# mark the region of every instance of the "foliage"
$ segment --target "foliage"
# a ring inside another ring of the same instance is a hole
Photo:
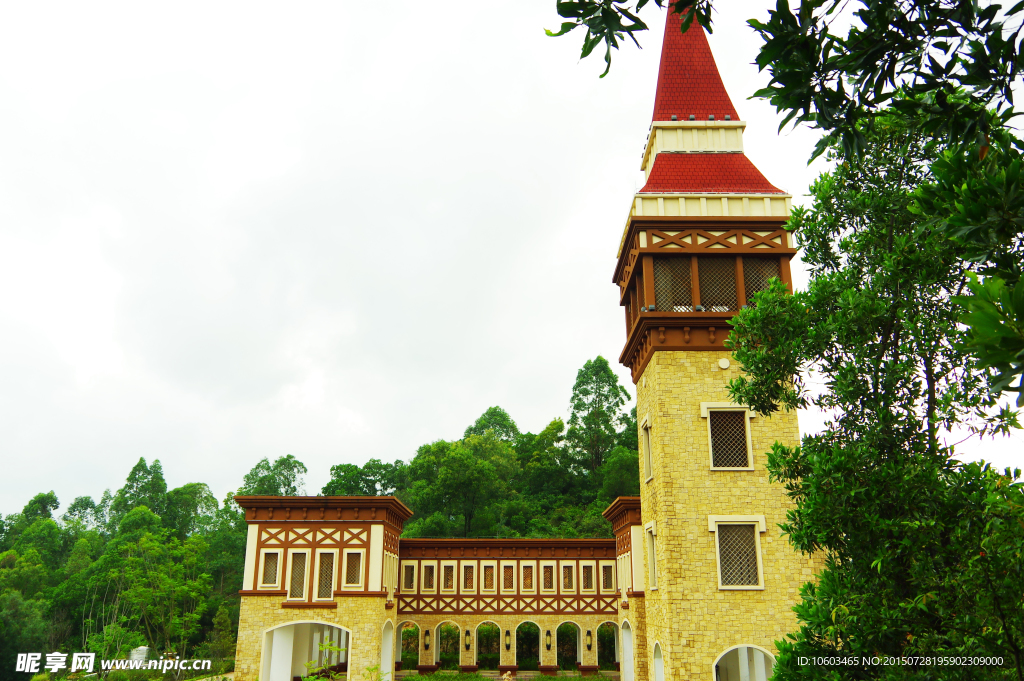
[[[463,437],[467,438],[471,435],[483,435],[489,430],[494,431],[495,437],[508,442],[514,442],[516,438],[520,436],[520,432],[517,426],[505,410],[497,405],[486,410],[473,425],[467,428]]]
[[[573,389],[570,406],[571,411],[566,438],[568,453],[574,458],[577,465],[596,472],[604,462],[606,456],[617,443],[617,426],[628,425],[621,411],[629,396],[627,391],[618,383],[618,379],[605,359],[599,356],[593,360],[588,360],[578,372]]]
[[[290,454],[279,458],[272,464],[264,457],[250,472],[245,475],[242,486],[238,490],[238,495],[296,496],[303,494],[303,475],[307,473],[306,466]]]
[[[864,156],[840,163],[813,183],[811,208],[795,210],[791,221],[811,275],[808,291],[791,294],[777,280],[736,317],[729,343],[747,375],[730,382],[733,398],[765,414],[812,404],[832,416],[821,434],[804,437],[801,448],[774,444],[767,463],[772,480],[782,483],[795,504],[782,527],[797,550],[823,554],[826,565],[816,584],[805,585],[797,612],[800,630],[781,643],[775,678],[833,678],[828,668],[797,664],[799,656],[892,655],[1003,656],[1009,667],[974,670],[979,678],[1020,678],[1024,642],[1024,559],[1020,529],[1024,524],[1024,490],[1009,472],[1001,475],[979,464],[960,464],[944,440],[954,428],[983,436],[1018,427],[1015,414],[1005,409],[993,416],[988,369],[972,357],[954,300],[969,283],[974,262],[966,258],[967,249],[911,208],[917,188],[931,180],[929,169],[937,150],[914,120],[895,114],[877,118],[865,134]],[[900,668],[901,678],[961,678],[959,668]],[[857,678],[888,678],[886,668],[857,666]],[[822,386],[805,383],[812,370]]]

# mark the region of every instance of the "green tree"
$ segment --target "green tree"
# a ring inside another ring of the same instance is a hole
[[[218,609],[213,620],[213,629],[210,636],[211,644],[210,649],[213,656],[219,658],[234,657],[236,641],[235,636],[236,629],[226,606],[222,604]]]
[[[114,496],[110,504],[110,517],[112,522],[116,523],[133,509],[142,506],[147,508],[157,515],[162,515],[165,509],[167,488],[162,471],[162,467],[159,461],[155,460],[151,466],[147,465],[145,459],[141,457],[129,474],[125,484]]]
[[[805,584],[797,613],[801,629],[780,645],[775,679],[836,678],[830,668],[798,664],[798,657],[810,655],[989,655],[1002,656],[1010,667],[974,670],[975,678],[1021,678],[1024,644],[1024,607],[1024,576],[1020,528],[1024,526],[1024,492],[1010,474],[1001,475],[977,464],[959,464],[945,438],[954,427],[989,435],[1018,426],[1012,411],[988,415],[994,401],[987,388],[989,373],[965,348],[954,299],[967,283],[973,263],[964,257],[966,249],[911,209],[916,189],[931,180],[928,168],[935,152],[927,132],[895,114],[877,118],[865,133],[864,155],[841,163],[813,183],[811,208],[795,210],[790,222],[810,271],[809,290],[792,294],[777,280],[737,315],[729,343],[746,374],[729,383],[733,398],[764,414],[811,404],[833,415],[820,434],[804,437],[800,448],[775,444],[767,459],[770,477],[784,485],[795,504],[782,527],[797,550],[823,553],[826,565],[816,584]],[[964,678],[961,669],[930,667],[900,668],[900,678]],[[888,678],[891,672],[881,667],[860,666],[847,672],[859,678]],[[821,391],[811,391],[801,378],[812,369],[825,380]],[[839,141],[833,142],[832,159],[839,160]]]
[[[16,664],[16,657],[18,653],[42,651],[47,641],[47,621],[46,604],[41,601],[25,599],[19,591],[12,589],[0,590],[0,679],[12,679],[18,676],[14,671]]]
[[[237,494],[241,496],[255,495],[278,496],[298,496],[304,494],[303,483],[303,477],[307,472],[307,467],[291,454],[278,458],[272,465],[266,457],[256,464],[244,477],[242,485]]]
[[[170,530],[181,541],[198,532],[204,533],[212,528],[218,508],[217,500],[205,483],[189,483],[167,492],[165,512],[162,517],[164,526]]]
[[[619,446],[610,453],[601,469],[602,485],[602,496],[604,501],[609,503],[619,496],[638,496],[640,492],[639,458],[638,453]]]
[[[37,519],[42,518],[50,519],[53,517],[52,512],[60,506],[57,496],[52,490],[48,493],[41,493],[36,495],[24,508],[22,512],[22,517],[27,526]]]
[[[596,472],[604,462],[606,456],[616,444],[618,434],[616,427],[623,422],[622,409],[629,397],[628,391],[619,384],[618,379],[605,359],[599,356],[593,360],[588,360],[577,374],[570,403],[570,416],[566,438],[567,450],[580,468]]]
[[[474,423],[466,429],[463,437],[467,438],[471,435],[484,435],[487,430],[492,430],[497,438],[513,443],[520,434],[519,428],[506,411],[499,406],[489,407]]]

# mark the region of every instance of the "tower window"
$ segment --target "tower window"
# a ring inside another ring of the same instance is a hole
[[[644,425],[642,429],[642,444],[644,456],[644,474],[645,480],[649,480],[653,477],[652,458],[651,456],[650,429],[649,425]]]
[[[742,264],[745,295],[748,303],[754,294],[767,289],[769,281],[773,278],[780,279],[780,262],[778,258],[760,257],[752,257],[744,256]]]
[[[294,599],[301,599],[305,597],[306,557],[306,553],[294,553],[291,557],[291,571],[288,597]]]
[[[264,554],[264,559],[262,581],[262,585],[277,585],[278,578],[279,552],[268,552]]]
[[[466,565],[464,568],[464,581],[463,590],[472,590],[474,587],[474,566],[470,565]]]
[[[357,552],[350,552],[346,554],[346,572],[345,585],[360,585],[362,572],[361,567],[361,560],[362,554]]]
[[[414,590],[415,580],[415,567],[411,565],[407,565],[405,568],[403,590],[410,591]]]
[[[662,312],[693,312],[691,276],[691,257],[654,257],[655,298],[656,310]]]
[[[335,554],[331,552],[320,553],[319,576],[317,594],[317,598],[331,598],[333,595],[333,586]]]
[[[738,311],[738,303],[736,287],[736,262],[734,258],[703,256],[698,258],[698,276],[700,292],[700,302],[706,311],[719,312]]]
[[[709,411],[708,416],[712,464],[712,468],[750,468],[750,462],[747,431],[746,411]]]
[[[753,524],[719,524],[717,528],[720,586],[724,587],[751,586],[760,586],[760,578],[758,564],[758,545],[757,526]]]

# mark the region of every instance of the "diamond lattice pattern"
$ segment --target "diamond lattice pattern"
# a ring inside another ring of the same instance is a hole
[[[484,580],[483,589],[491,590],[495,588],[494,579],[494,566],[484,566]]]
[[[264,566],[262,583],[265,585],[272,585],[277,583],[278,563],[278,552],[264,554]]]
[[[403,589],[410,591],[414,589],[414,566],[405,566],[405,575]]]
[[[554,590],[554,566],[543,566],[543,588],[547,590]]]
[[[698,257],[698,273],[701,305],[708,311],[721,312],[738,311],[738,304],[736,286],[736,263],[734,258],[714,257]]]
[[[613,587],[613,575],[612,566],[607,565],[602,567],[602,581],[603,583],[602,588],[605,590],[611,590]]]
[[[709,411],[713,467],[719,468],[743,468],[748,467],[748,457],[746,431],[746,420],[744,412],[736,411]]]
[[[306,553],[294,553],[291,558],[291,575],[289,593],[289,598],[302,598],[304,595],[304,582],[306,567]]]
[[[443,566],[443,588],[447,590],[454,589],[454,566]]]
[[[768,286],[769,280],[773,278],[780,279],[780,262],[778,258],[758,257],[743,257],[743,274],[745,294],[748,302],[755,293],[765,290]]]
[[[503,590],[512,590],[514,586],[514,566],[503,566]]]
[[[563,566],[563,589],[568,590],[573,590],[573,568],[570,566]]]
[[[356,585],[360,583],[361,569],[361,553],[348,553],[347,557],[346,576],[346,584],[351,585]]]
[[[533,566],[523,566],[523,589],[528,590],[533,590]]]
[[[334,553],[322,553],[320,556],[319,577],[317,595],[318,598],[332,598],[334,563]]]
[[[721,580],[722,586],[755,586],[759,585],[756,549],[756,526],[752,524],[734,525],[721,525],[717,527],[718,534]]]
[[[474,567],[470,565],[464,566],[464,584],[463,588],[467,590],[472,590],[474,582]]]
[[[655,305],[657,311],[693,312],[691,277],[691,257],[655,257],[654,262],[655,296]]]

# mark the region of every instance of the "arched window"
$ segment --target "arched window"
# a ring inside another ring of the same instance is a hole
[[[730,649],[721,654],[715,662],[714,669],[714,681],[765,681],[772,676],[775,659],[770,653],[758,647],[741,645]]]
[[[659,643],[656,643],[654,650],[654,681],[665,681],[665,675],[663,654]]]

